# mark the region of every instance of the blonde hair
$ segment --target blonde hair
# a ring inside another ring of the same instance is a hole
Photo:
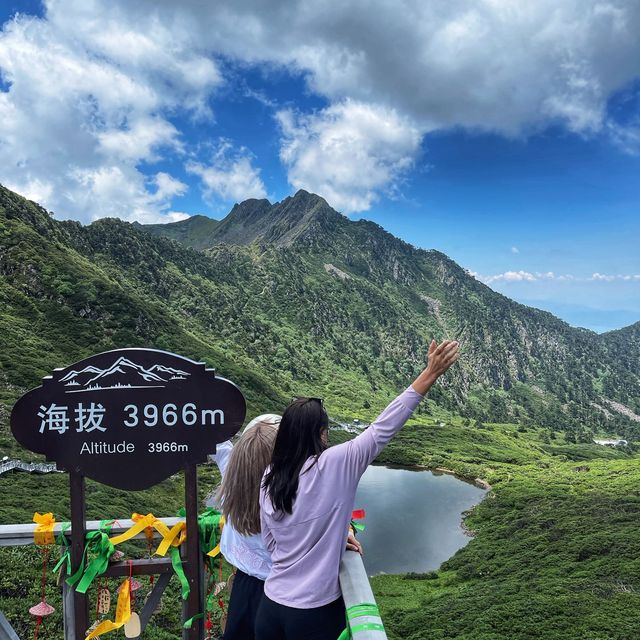
[[[277,433],[278,424],[273,421],[255,420],[246,428],[238,442],[232,450],[217,497],[222,506],[223,514],[237,532],[244,535],[260,534],[259,491],[263,473],[270,462]]]

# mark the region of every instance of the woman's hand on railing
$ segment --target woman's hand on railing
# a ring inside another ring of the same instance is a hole
[[[349,530],[346,547],[347,550],[355,551],[362,555],[363,555],[363,548],[360,542],[357,540],[351,527],[350,526]]]

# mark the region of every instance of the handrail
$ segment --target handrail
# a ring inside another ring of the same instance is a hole
[[[37,526],[35,523],[0,525],[0,547],[5,546],[13,546],[34,544],[34,533]],[[134,522],[130,519],[118,519],[113,521],[113,524],[110,530],[110,535],[114,536],[124,532],[133,526]],[[98,520],[86,521],[86,531],[90,531],[99,530],[102,521]],[[157,518],[170,528],[183,519],[176,517]],[[53,533],[57,537],[63,523],[58,521],[54,527]],[[144,531],[134,537],[139,538],[145,538]],[[71,527],[64,533],[66,535],[71,533]],[[159,537],[159,533],[154,529],[154,535]]]
[[[340,566],[339,580],[346,609],[363,604],[375,604],[375,599],[360,554],[354,551],[345,551]],[[368,623],[381,624],[380,616],[370,615],[362,615],[349,620],[349,624],[352,629],[353,637],[357,640],[386,640],[387,636],[384,630],[353,629],[356,627]]]
[[[13,470],[18,470],[33,473],[60,473],[55,463],[27,462],[15,459],[10,459],[0,463],[0,475]]]
[[[346,609],[363,604],[375,604],[375,599],[360,554],[352,551],[345,551],[340,565],[339,580]],[[21,524],[0,525],[0,547],[34,544],[34,533],[37,526],[34,522]],[[359,629],[353,635],[358,640],[386,640],[387,636],[384,630],[377,630]],[[380,616],[370,615],[364,615],[349,620],[351,628],[368,623],[381,624]],[[135,523],[129,519],[118,520],[114,521],[110,531],[111,535],[116,535],[129,529]],[[86,531],[98,530],[102,521],[94,520],[86,522]],[[176,517],[159,518],[168,527],[174,526],[181,519]],[[54,525],[54,535],[58,535],[63,523],[59,522]],[[136,538],[144,538],[145,534],[143,530]],[[154,536],[159,536],[158,532],[154,529]],[[70,534],[70,528],[64,534]]]

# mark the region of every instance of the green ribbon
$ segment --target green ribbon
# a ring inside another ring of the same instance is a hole
[[[179,548],[172,546],[169,551],[171,558],[173,568],[181,584],[182,599],[185,600],[188,598],[190,591],[190,587],[184,571],[180,554]]]
[[[197,620],[205,617],[205,613],[200,613],[193,616],[184,623],[183,626],[184,629],[191,629],[193,622]]]
[[[354,528],[354,530],[359,531],[363,531],[365,528],[365,524],[357,522],[358,521],[352,520],[351,521],[350,526]]]
[[[384,627],[382,623],[374,622],[365,622],[353,625],[350,624],[350,621],[356,618],[367,616],[380,618],[380,613],[378,607],[375,603],[361,603],[353,606],[346,609],[347,626],[339,636],[338,640],[347,640],[353,637],[353,635],[362,631],[384,631]]]
[[[113,524],[114,520],[104,520],[101,521],[99,530],[87,533],[86,540],[87,540],[80,565],[76,572],[66,580],[67,584],[74,586],[77,582],[76,591],[85,594],[95,577],[103,574],[106,570],[109,564],[109,560],[115,549],[109,538],[109,533]],[[86,554],[90,550],[98,555],[85,567]]]
[[[215,597],[211,588],[213,582],[215,584],[214,571],[214,566],[215,558],[206,555],[217,546],[220,523],[222,518],[222,513],[212,508],[208,508],[198,515],[198,526],[200,546],[203,556],[209,572],[209,583],[207,586],[208,595],[205,603],[205,611],[195,615],[184,623],[182,628],[190,629],[194,621],[205,617],[207,612],[212,612],[214,608]],[[184,507],[176,514],[180,517],[185,517],[186,513]],[[222,562],[221,556],[219,561]]]
[[[54,574],[61,566],[66,563],[66,570],[65,575],[69,576],[71,573],[71,559],[70,544],[65,534],[71,527],[71,522],[62,522],[57,541],[58,545],[64,547],[60,559],[53,569]]]

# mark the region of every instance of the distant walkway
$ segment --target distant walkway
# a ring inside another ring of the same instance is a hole
[[[30,463],[17,460],[7,460],[0,463],[0,475],[1,475],[10,471],[15,470],[23,471],[31,473],[58,473],[55,463]]]

